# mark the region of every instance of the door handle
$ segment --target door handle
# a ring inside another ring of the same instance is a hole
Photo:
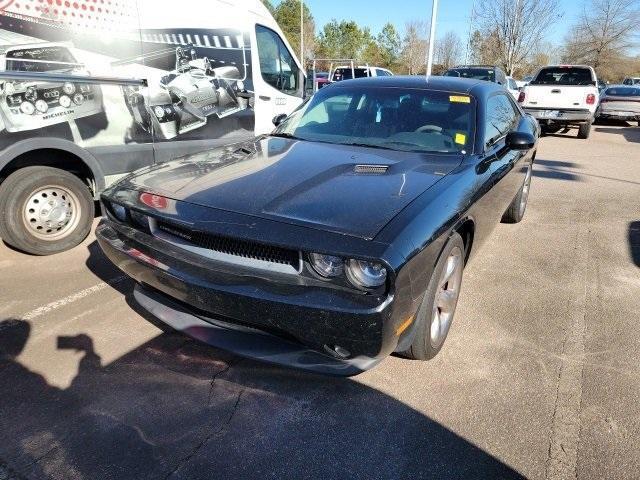
[[[271,101],[271,97],[262,95],[260,95],[259,98],[260,100],[267,101]]]

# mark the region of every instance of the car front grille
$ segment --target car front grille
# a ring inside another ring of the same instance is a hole
[[[165,233],[186,241],[195,246],[216,252],[237,257],[276,264],[289,266],[298,271],[300,267],[300,255],[298,251],[275,246],[208,233],[200,231],[191,230],[182,226],[164,222],[158,221],[156,228]]]

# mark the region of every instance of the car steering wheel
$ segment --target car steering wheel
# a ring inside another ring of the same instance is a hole
[[[438,133],[442,133],[443,129],[442,127],[435,125],[428,124],[422,126],[415,130],[415,132],[423,132],[432,131]]]

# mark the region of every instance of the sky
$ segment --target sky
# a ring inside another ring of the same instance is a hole
[[[343,20],[355,20],[360,26],[369,26],[374,34],[378,33],[386,22],[392,22],[401,33],[406,22],[417,19],[430,23],[432,0],[304,0],[313,13],[318,30],[332,19]],[[466,39],[469,31],[469,20],[471,15],[473,0],[439,0],[438,20],[436,32],[438,36],[451,30],[456,31],[462,39]],[[560,0],[560,11],[564,14],[550,33],[549,41],[556,45],[560,44],[568,28],[581,12],[584,0]]]

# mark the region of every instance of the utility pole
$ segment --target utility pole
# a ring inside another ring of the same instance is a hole
[[[475,0],[472,1],[472,6],[470,19],[469,28],[465,58],[464,64],[467,65],[470,63],[469,60],[472,38],[473,29],[475,18]]]
[[[434,49],[436,24],[438,4],[438,0],[432,0],[432,11],[430,33],[427,64],[427,69],[426,74],[428,78],[432,72]]]
[[[300,43],[301,53],[300,62],[301,60],[303,70],[305,69],[304,48],[304,22],[303,24],[304,18],[304,1],[300,0]]]

